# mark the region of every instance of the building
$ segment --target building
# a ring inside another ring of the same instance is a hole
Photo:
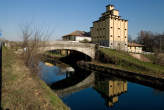
[[[107,105],[111,107],[116,103],[118,102],[119,98],[120,95],[126,92],[127,92],[127,81],[118,80],[114,80],[113,79],[109,80],[102,80],[104,81],[100,80],[101,81],[97,80],[96,81],[94,88],[103,96],[105,100]]]
[[[124,19],[121,18],[121,16],[119,16],[119,11],[115,9],[116,8],[112,5],[107,5],[106,8],[106,12],[102,13],[102,15],[99,19],[99,20],[93,22],[93,27],[91,27],[91,32],[92,42],[100,45],[109,47],[113,49],[125,50],[126,52],[128,49],[128,21]]]
[[[82,41],[86,41],[91,42],[91,40],[90,33],[83,31],[75,31],[71,33],[63,36],[63,38],[62,36],[63,40],[71,41],[75,41],[79,42]]]
[[[133,53],[142,53],[142,49],[143,45],[135,43],[128,43],[128,52]]]

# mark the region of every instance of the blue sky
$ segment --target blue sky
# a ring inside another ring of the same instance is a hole
[[[0,0],[0,28],[3,32],[3,37],[9,40],[21,40],[20,33],[20,26],[26,23],[30,23],[35,24],[39,26],[43,29],[49,29],[54,32],[50,40],[60,39],[62,35],[69,33],[75,30],[80,30],[89,31],[93,21],[97,20],[100,16],[105,10],[105,6],[109,4],[113,4],[119,10],[122,17],[128,19],[129,23],[129,28],[128,33],[135,38],[140,30],[148,30],[159,33],[164,33],[164,0]]]

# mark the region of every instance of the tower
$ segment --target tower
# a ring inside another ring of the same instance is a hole
[[[93,22],[93,27],[91,27],[91,32],[92,42],[95,43],[100,44],[98,45],[109,47],[113,49],[115,49],[127,51],[128,47],[128,20],[122,19],[120,15],[119,17],[119,10],[116,10],[114,6],[115,5],[107,5],[106,8],[106,12],[102,13],[101,18],[100,16],[99,20]]]

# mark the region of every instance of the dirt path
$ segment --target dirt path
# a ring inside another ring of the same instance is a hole
[[[150,60],[143,55],[142,54],[138,54],[130,53],[130,55],[139,60],[145,62],[152,62]]]

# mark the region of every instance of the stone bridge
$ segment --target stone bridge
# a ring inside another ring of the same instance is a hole
[[[53,41],[49,42],[46,42],[44,46],[40,47],[40,51],[43,52],[47,51],[60,49],[60,50],[64,49],[65,50],[74,50],[82,53],[89,56],[93,59],[95,58],[95,54],[96,50],[95,51],[96,47],[95,44],[87,43],[81,43],[73,41]]]

